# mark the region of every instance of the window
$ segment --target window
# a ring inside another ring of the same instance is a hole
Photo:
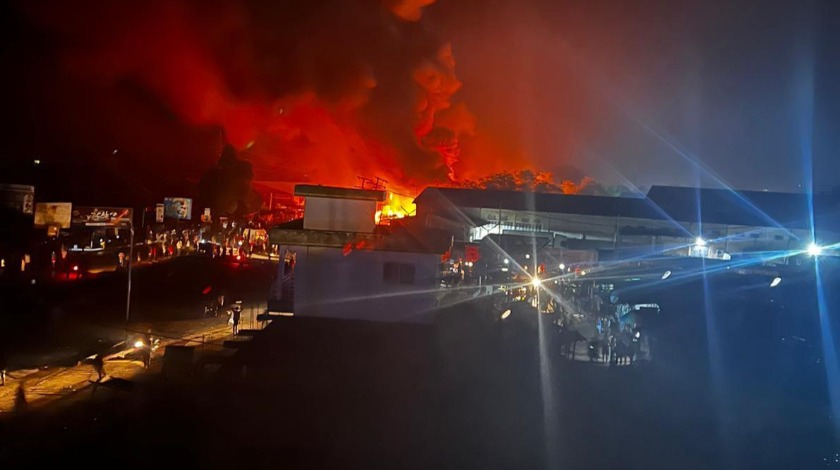
[[[415,265],[402,263],[384,263],[383,279],[386,283],[399,284],[414,284],[416,270]]]

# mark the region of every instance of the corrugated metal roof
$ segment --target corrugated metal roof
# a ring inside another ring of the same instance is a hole
[[[494,190],[451,188],[427,188],[416,199],[417,204],[444,210],[449,206],[463,208],[489,208],[509,210],[666,220],[689,223],[701,221],[707,223],[763,227],[784,227],[790,229],[809,229],[811,224],[810,209],[810,197],[804,194],[681,187],[654,186],[644,198],[573,195]],[[824,230],[840,231],[840,198],[821,195],[813,197],[814,218],[817,227]]]
[[[574,214],[664,219],[664,214],[658,212],[642,198],[573,195],[494,190],[451,188],[427,188],[414,200],[419,204],[439,205],[448,203],[455,207],[470,208],[494,208],[508,210]]]
[[[313,185],[307,185],[301,184],[295,186],[294,191],[295,196],[310,197],[317,197],[364,200],[372,200],[380,202],[386,201],[386,191],[366,190],[361,189]]]

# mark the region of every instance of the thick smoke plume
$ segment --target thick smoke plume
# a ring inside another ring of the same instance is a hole
[[[56,0],[23,5],[41,27],[59,39],[62,71],[82,80],[135,87],[177,119],[196,126],[221,129],[220,144],[226,140],[240,150],[241,156],[252,161],[256,178],[347,185],[357,184],[357,176],[382,177],[401,188],[456,181],[462,168],[481,167],[481,158],[461,156],[460,138],[473,133],[476,119],[464,104],[452,101],[462,84],[456,76],[452,47],[432,34],[422,22],[422,9],[434,0],[308,0],[267,2],[247,1],[236,3],[208,0],[171,0],[63,2]]]

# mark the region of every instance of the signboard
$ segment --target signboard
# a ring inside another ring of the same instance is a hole
[[[34,223],[35,227],[41,227],[56,226],[65,229],[70,228],[71,221],[72,207],[72,203],[54,203],[35,203]]]
[[[156,223],[163,223],[164,221],[165,208],[164,204],[156,204],[155,211],[155,219]]]
[[[464,249],[465,253],[465,260],[469,262],[477,262],[480,258],[480,253],[478,245],[466,245]]]
[[[209,208],[205,208],[204,211],[203,215],[201,217],[201,221],[204,222],[208,222],[206,223],[212,222],[211,209]]]
[[[77,207],[72,210],[72,223],[90,226],[110,226],[129,225],[132,220],[133,210],[129,208],[97,207]]]
[[[192,199],[188,198],[173,198],[164,198],[165,217],[183,220],[191,220],[192,208]]]
[[[34,186],[27,185],[5,184],[0,184],[0,206],[18,211],[24,214],[31,215],[34,213],[34,194],[35,190]]]

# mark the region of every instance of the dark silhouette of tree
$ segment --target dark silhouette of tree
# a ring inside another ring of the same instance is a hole
[[[504,172],[492,174],[476,180],[461,181],[460,186],[465,188],[499,190],[547,193],[554,193],[609,196],[637,195],[622,185],[604,185],[589,177],[583,177],[578,181],[566,177],[558,183],[554,181],[552,174],[547,172],[534,172],[528,169],[517,172]]]
[[[201,202],[201,207],[209,207],[215,216],[239,216],[259,210],[261,204],[261,197],[252,190],[253,171],[251,163],[238,158],[236,151],[233,146],[227,144],[222,151],[220,158],[216,165],[210,168],[199,182],[199,198]]]

